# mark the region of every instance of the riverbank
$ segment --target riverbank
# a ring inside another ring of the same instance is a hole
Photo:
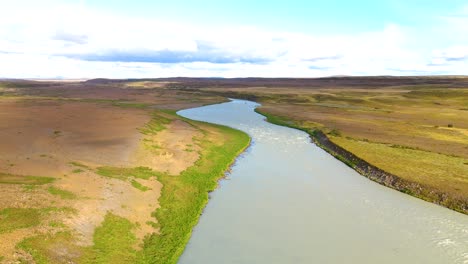
[[[461,213],[468,214],[468,198],[455,196],[441,191],[426,185],[404,179],[398,176],[387,172],[373,165],[335,143],[322,131],[318,129],[311,129],[298,125],[292,120],[270,114],[256,107],[256,112],[266,117],[266,120],[271,123],[301,130],[309,134],[312,141],[318,146],[362,175],[380,184],[424,200],[430,202],[443,206]]]
[[[145,240],[143,251],[139,254],[138,263],[176,263],[190,238],[193,228],[197,223],[209,199],[209,193],[215,189],[220,179],[224,177],[226,172],[236,159],[250,144],[250,137],[245,133],[229,127],[191,120],[177,115],[173,112],[167,112],[167,118],[177,118],[202,131],[203,136],[196,139],[200,149],[199,153],[200,157],[193,166],[183,171],[177,176],[162,174],[158,176],[158,180],[164,185],[159,200],[160,208],[154,213],[159,225],[159,232],[152,235]]]

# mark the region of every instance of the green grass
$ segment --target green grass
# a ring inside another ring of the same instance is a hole
[[[147,191],[152,189],[148,187],[143,185],[137,181],[135,180],[131,180],[131,182],[132,186],[142,191]]]
[[[49,221],[49,226],[55,228],[66,228],[66,225],[62,222],[55,221],[51,221],[50,223]]]
[[[149,105],[144,103],[126,102],[118,101],[112,102],[112,105],[125,108],[133,108],[144,109],[149,107]]]
[[[37,189],[38,185],[23,185],[23,188],[24,190],[29,192],[34,190]]]
[[[468,96],[468,90],[455,89],[451,89],[443,88],[445,89],[432,88],[428,89],[423,89],[422,91],[420,87],[418,90],[414,90],[410,91],[404,95],[405,97],[419,99],[423,98],[424,99],[432,98],[441,99],[441,98],[446,99],[466,99]]]
[[[140,130],[141,133],[147,135],[151,134],[155,134],[165,129],[166,129],[166,127],[172,120],[162,115],[156,111],[152,114],[152,119],[142,128]]]
[[[283,117],[270,114],[256,107],[255,112],[256,112],[266,117],[267,122],[278,125],[292,128],[300,130],[313,135],[314,131],[317,127],[313,126],[312,127],[306,126],[302,126],[298,125],[295,121],[291,120],[286,117]]]
[[[79,162],[69,162],[69,164],[73,166],[78,167],[85,169],[89,169],[89,168],[88,166],[83,164]]]
[[[0,234],[8,232],[16,229],[32,227],[39,225],[41,221],[41,211],[37,209],[29,208],[7,208],[0,211]]]
[[[147,180],[153,177],[157,177],[164,174],[160,172],[155,171],[150,168],[146,167],[142,167],[128,168],[116,167],[104,166],[102,167],[98,167],[96,171],[97,174],[102,176],[121,180],[126,181],[130,181],[131,185],[136,188],[142,191],[147,191],[152,189],[143,185],[134,179],[143,179]]]
[[[468,189],[468,173],[467,159],[410,148],[397,146],[389,144],[384,144],[357,140],[340,137],[331,137],[332,141],[370,163],[388,172],[413,182],[434,187],[447,193],[453,194],[457,196],[463,196],[463,190]]]
[[[132,101],[122,100],[104,99],[82,98],[49,98],[51,99],[59,101],[68,101],[83,102],[88,103],[109,104],[117,107],[128,108],[145,109],[149,107],[150,105],[145,103],[141,103]]]
[[[79,168],[75,169],[71,172],[76,174],[84,172],[84,170]]]
[[[192,229],[196,224],[208,200],[208,193],[215,189],[219,180],[238,155],[249,145],[250,139],[247,134],[237,130],[221,126],[181,119],[202,130],[205,137],[199,141],[202,150],[200,159],[191,167],[182,172],[179,176],[173,176],[162,174],[157,177],[163,185],[159,202],[161,207],[155,212],[155,216],[160,226],[160,234],[153,234],[145,240],[143,251],[139,253],[138,263],[176,263],[191,235]],[[212,138],[211,130],[220,132],[224,139]]]
[[[58,188],[53,186],[50,186],[48,189],[48,191],[50,194],[60,196],[61,199],[74,199],[77,197],[74,193],[64,190]]]
[[[104,263],[102,264],[113,263],[117,264],[122,263],[135,263],[136,259],[136,250],[133,248],[137,241],[133,231],[136,226],[126,219],[109,213],[106,216],[102,225],[96,228],[93,238],[94,245],[91,247],[86,249],[85,253],[82,258],[81,263]]]
[[[0,173],[0,184],[19,184],[36,185],[40,185],[47,184],[52,182],[56,179],[55,178],[49,177],[29,176],[17,175],[2,173]]]
[[[34,262],[38,264],[61,263],[76,263],[76,258],[81,254],[82,250],[81,248],[75,245],[73,236],[68,232],[59,232],[55,234],[45,234],[29,237],[17,244],[17,248],[21,249],[29,253],[33,258]],[[66,251],[66,255],[62,254]],[[57,250],[58,247],[61,250]]]
[[[150,168],[146,167],[124,168],[120,167],[102,166],[104,167],[98,167],[96,171],[97,174],[103,176],[123,180],[127,180],[132,178],[149,179],[149,178],[163,174],[159,172],[154,171]]]

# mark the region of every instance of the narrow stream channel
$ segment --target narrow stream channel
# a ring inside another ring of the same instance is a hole
[[[211,198],[179,262],[183,264],[256,263],[361,263],[425,263],[468,263],[468,216],[450,210],[412,197],[382,186],[363,177],[313,144],[304,132],[267,123],[262,116],[253,111],[258,104],[240,99],[231,102],[180,111],[179,114],[187,118],[225,125],[244,131],[252,137],[252,146],[237,161],[227,179],[222,181],[219,188],[211,194]]]

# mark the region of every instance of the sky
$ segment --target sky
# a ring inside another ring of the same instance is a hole
[[[302,0],[167,0],[163,1],[155,0],[0,0],[0,78],[147,78],[184,76],[189,77],[318,77],[344,75],[468,75],[468,1],[452,0],[324,0],[320,1]]]

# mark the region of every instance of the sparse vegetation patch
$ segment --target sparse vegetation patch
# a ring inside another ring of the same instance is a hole
[[[81,259],[80,263],[94,263],[98,264],[115,263],[135,263],[136,259],[136,251],[134,247],[137,240],[133,232],[135,225],[126,219],[115,215],[109,212],[106,216],[104,221],[100,227],[96,228],[94,235],[94,245],[91,247],[86,249]]]
[[[41,213],[38,209],[28,208],[7,208],[0,211],[0,234],[21,228],[25,228],[39,225],[41,220]]]
[[[19,184],[36,185],[40,185],[47,184],[52,182],[56,179],[54,178],[49,177],[29,176],[17,175],[2,173],[0,171],[0,184]]]
[[[74,193],[64,190],[58,188],[53,186],[50,186],[48,189],[48,191],[50,194],[59,196],[63,199],[75,199],[76,197],[76,195]]]

